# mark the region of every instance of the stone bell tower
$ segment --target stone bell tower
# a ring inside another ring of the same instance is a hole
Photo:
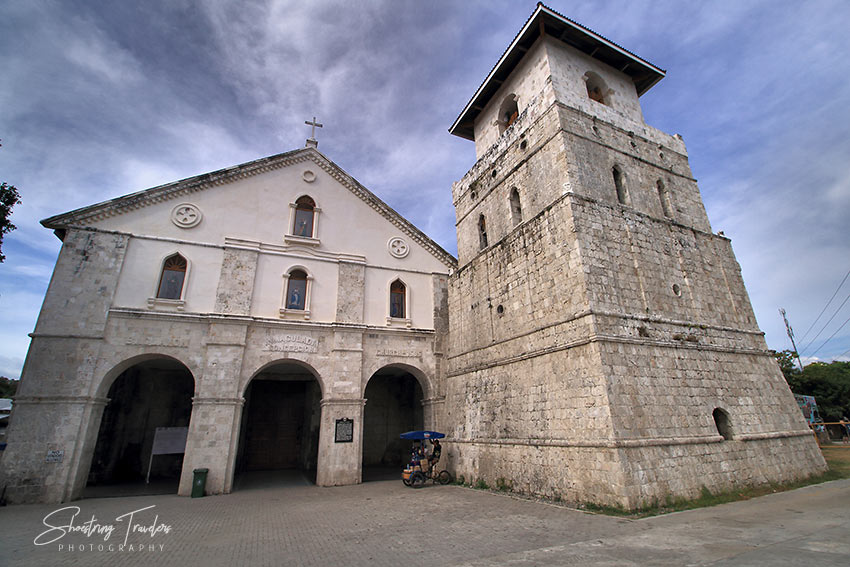
[[[644,122],[639,97],[665,76],[663,70],[540,4],[449,130],[476,143],[477,163],[453,188],[460,265],[449,281],[450,348],[446,406],[452,463],[463,479],[511,486],[514,491],[632,508],[671,496],[696,497],[704,486],[715,492],[744,484],[789,481],[826,470],[824,461],[759,330],[728,238],[713,234],[681,138],[658,131]]]

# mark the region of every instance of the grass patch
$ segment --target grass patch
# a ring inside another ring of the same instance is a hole
[[[479,478],[474,485],[474,488],[484,490],[488,490],[489,486],[485,480],[481,478]]]
[[[496,482],[496,489],[502,492],[507,492],[511,490],[510,484],[504,477],[499,477]]]
[[[836,447],[823,447],[822,452],[829,468],[827,472],[819,476],[784,484],[772,483],[755,487],[747,487],[713,494],[707,487],[703,486],[699,497],[691,500],[668,497],[663,503],[655,502],[635,510],[627,510],[619,506],[608,506],[589,503],[581,504],[579,508],[601,514],[633,518],[640,518],[680,511],[713,506],[721,504],[745,500],[773,493],[785,491],[830,481],[850,478],[850,448]]]

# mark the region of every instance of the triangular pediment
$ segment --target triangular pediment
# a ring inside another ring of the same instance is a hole
[[[179,203],[200,192],[295,165],[310,162],[316,165],[403,233],[416,242],[447,267],[454,268],[457,262],[455,258],[365,187],[316,149],[308,147],[256,160],[232,167],[165,184],[44,219],[42,225],[60,232],[69,228],[95,228],[103,221],[169,202]]]

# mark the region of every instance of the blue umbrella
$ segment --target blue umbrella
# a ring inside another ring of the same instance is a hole
[[[445,434],[433,431],[411,431],[400,434],[400,438],[404,439],[413,440],[436,439],[444,438]]]

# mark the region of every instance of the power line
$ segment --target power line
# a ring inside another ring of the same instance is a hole
[[[829,324],[840,311],[850,298],[850,292],[841,304],[836,310],[830,318],[816,335],[802,350],[805,351],[808,349],[826,328]]]
[[[820,313],[808,329],[804,333],[800,340],[804,341],[806,337],[811,330],[826,310],[841,288],[850,275],[850,270],[848,270],[841,282],[833,294]],[[812,342],[815,340],[813,338]]]
[[[806,355],[812,357],[824,346],[849,322],[850,322],[850,317],[848,317],[845,321],[827,340],[817,349],[810,355]]]

